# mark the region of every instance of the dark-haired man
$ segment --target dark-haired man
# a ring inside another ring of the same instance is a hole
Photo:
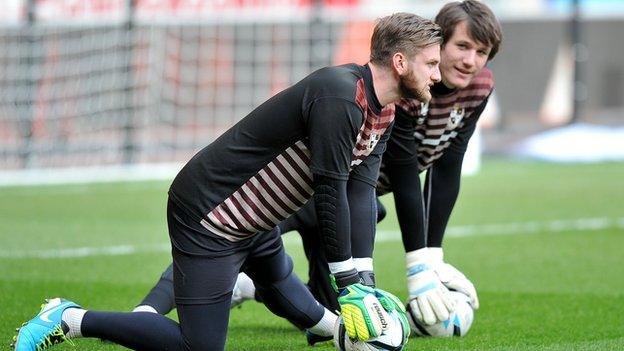
[[[462,164],[469,140],[473,134],[478,120],[494,87],[493,74],[485,66],[498,52],[503,34],[499,23],[489,8],[479,1],[468,1],[447,3],[440,11],[434,20],[441,26],[444,36],[440,67],[443,80],[432,88],[433,97],[429,103],[422,103],[412,99],[405,99],[398,103],[395,124],[386,152],[383,157],[383,175],[379,193],[392,190],[406,254],[409,306],[415,317],[426,324],[433,324],[448,318],[443,309],[429,309],[422,288],[439,280],[449,289],[462,291],[470,297],[473,309],[480,307],[476,290],[471,282],[460,272],[452,266],[444,262],[442,244],[446,226],[459,193]],[[424,193],[421,189],[419,173],[426,171]]]

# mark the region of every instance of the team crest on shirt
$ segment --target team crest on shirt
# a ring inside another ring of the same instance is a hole
[[[376,133],[372,133],[370,137],[370,138],[369,142],[367,146],[368,150],[373,150],[380,139],[380,135]]]
[[[455,104],[451,110],[450,112],[449,121],[447,125],[448,129],[455,129],[460,123],[463,119],[465,114],[465,108],[461,107],[459,104]]]
[[[422,125],[424,122],[429,111],[429,103],[427,102],[421,102],[420,105],[420,109],[416,122],[418,125]]]

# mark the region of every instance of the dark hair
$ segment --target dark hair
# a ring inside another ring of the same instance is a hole
[[[443,46],[451,38],[458,23],[466,21],[468,26],[469,34],[472,39],[492,47],[487,60],[492,60],[499,50],[502,39],[502,29],[500,24],[493,13],[488,6],[478,1],[472,0],[466,0],[461,2],[452,2],[445,5],[436,16],[435,21],[441,28],[443,36]]]
[[[424,48],[434,44],[442,44],[441,28],[432,21],[416,15],[408,13],[396,13],[392,15],[384,17],[378,20],[374,29],[371,41],[371,51],[370,62],[376,64],[383,66],[390,66],[392,61],[392,57],[396,52],[401,52],[410,57],[418,53]]]

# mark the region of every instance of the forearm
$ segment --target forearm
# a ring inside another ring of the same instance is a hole
[[[370,286],[375,286],[375,281],[373,269],[373,255],[375,235],[377,211],[377,204],[374,186],[365,182],[354,180],[349,180],[347,189],[351,219],[351,246],[355,267],[359,274],[363,284]]]
[[[447,152],[445,155],[435,162],[429,172],[425,186],[425,198],[428,199],[429,206],[428,217],[428,232],[427,247],[441,247],[447,225],[459,194],[463,157],[463,153],[455,152]]]
[[[319,232],[321,236],[324,250],[331,273],[336,275],[337,278],[344,278],[344,283],[348,285],[358,281],[352,257],[350,235],[351,231],[350,224],[350,214],[347,196],[347,181],[337,180],[322,176],[314,175],[314,199],[319,228]]]
[[[348,182],[347,190],[350,214],[351,232],[351,249],[354,258],[369,258],[373,255],[377,212],[374,186],[357,180],[353,180]]]
[[[406,252],[417,250],[426,246],[425,225],[425,221],[423,200],[417,164],[389,165],[387,171],[392,186],[396,212],[400,227],[404,247]]]

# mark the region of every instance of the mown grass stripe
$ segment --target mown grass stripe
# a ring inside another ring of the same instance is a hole
[[[572,220],[533,221],[475,225],[453,226],[448,228],[446,237],[462,237],[508,235],[533,234],[544,232],[585,231],[595,231],[613,228],[624,229],[624,217],[620,218],[584,218]],[[137,253],[168,252],[171,247],[167,244],[158,244],[156,245],[124,245],[97,247],[86,247],[39,250],[22,250],[0,251],[0,258],[10,258],[14,259],[29,258],[49,259],[62,258],[75,258],[97,256],[114,256],[129,255]],[[398,230],[380,230],[377,234],[377,242],[391,242],[400,240],[401,236]],[[285,244],[290,245],[300,243],[298,236],[288,235],[283,238]]]

